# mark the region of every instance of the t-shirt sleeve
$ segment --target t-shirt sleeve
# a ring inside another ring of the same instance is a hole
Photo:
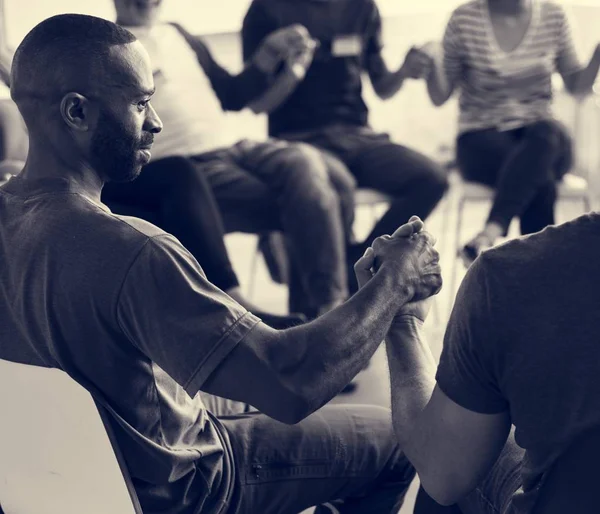
[[[556,6],[559,10],[559,29],[557,41],[556,68],[559,73],[563,76],[567,76],[579,71],[583,68],[580,58],[579,58],[573,34],[572,22],[566,11],[562,7]]]
[[[268,13],[263,3],[255,0],[250,6],[244,18],[241,33],[242,37],[243,57],[245,62],[249,61],[258,49],[265,38],[273,32],[278,29],[277,23]]]
[[[497,326],[495,326],[490,305],[484,258],[480,257],[471,267],[459,290],[454,308],[446,331],[442,353],[436,377],[438,385],[449,398],[462,407],[478,413],[491,414],[502,412],[508,408],[508,404],[499,389],[495,373]]]
[[[455,84],[460,81],[463,71],[465,63],[465,54],[462,42],[459,23],[456,14],[453,14],[448,23],[445,30],[442,43],[443,53],[443,68],[449,84]]]
[[[234,348],[255,326],[260,320],[244,309],[223,292],[208,281],[196,260],[173,236],[161,235],[149,239],[131,266],[122,286],[117,305],[117,318],[119,325],[130,341],[151,360],[164,370],[192,396]]]

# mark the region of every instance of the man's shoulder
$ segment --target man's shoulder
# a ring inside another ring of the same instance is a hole
[[[507,286],[509,280],[518,281],[532,275],[537,275],[546,269],[559,268],[569,261],[584,259],[588,256],[600,254],[600,214],[593,213],[584,215],[564,224],[547,227],[540,232],[511,240],[485,252],[481,257],[481,266],[487,274],[493,274]]]

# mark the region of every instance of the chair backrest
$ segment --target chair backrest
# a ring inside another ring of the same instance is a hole
[[[562,514],[570,512],[581,514],[597,514],[600,510],[600,484],[598,472],[598,462],[600,462],[600,428],[589,432],[577,439],[561,456],[555,463],[545,478],[532,514]]]
[[[105,416],[87,391],[61,370],[20,364],[0,359],[0,505],[5,514],[143,514],[117,448],[111,442],[109,426],[104,422]]]

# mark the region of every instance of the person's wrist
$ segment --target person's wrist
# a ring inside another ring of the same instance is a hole
[[[390,266],[383,264],[378,269],[377,273],[383,275],[385,281],[386,293],[391,300],[397,302],[398,312],[409,302],[411,301],[415,294],[415,288],[410,279],[398,275],[402,274]]]
[[[408,313],[400,312],[392,319],[392,326],[400,327],[408,325],[412,326],[416,325],[421,326],[424,324],[425,320],[421,318],[421,317],[414,313]]]
[[[288,63],[286,69],[290,75],[292,75],[295,79],[299,81],[303,80],[306,75],[307,70],[305,66],[298,62]]]
[[[273,73],[281,61],[281,57],[278,51],[270,47],[270,45],[262,44],[253,56],[251,61],[254,66],[261,71],[268,74]]]

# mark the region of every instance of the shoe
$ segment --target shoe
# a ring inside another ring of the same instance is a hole
[[[293,313],[286,315],[278,315],[270,313],[260,312],[254,312],[254,314],[262,320],[266,324],[272,328],[279,330],[283,330],[307,323],[307,317],[300,313]]]
[[[494,243],[486,234],[482,232],[464,246],[458,253],[458,257],[462,259],[465,268],[469,268],[471,264],[475,261],[478,256],[486,250],[493,247]]]

